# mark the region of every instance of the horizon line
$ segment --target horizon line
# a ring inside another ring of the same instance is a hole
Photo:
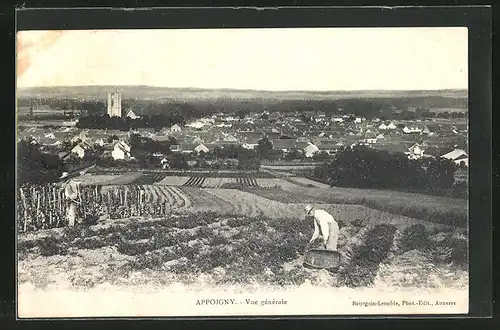
[[[112,88],[131,87],[139,87],[158,88],[178,90],[187,89],[209,91],[221,91],[260,92],[283,93],[289,92],[290,93],[304,92],[305,93],[310,92],[323,93],[346,92],[372,92],[376,91],[393,92],[415,92],[424,91],[422,92],[431,91],[468,91],[468,87],[464,87],[460,88],[456,87],[452,88],[426,89],[367,89],[323,90],[270,90],[248,89],[226,88],[185,87],[171,87],[165,86],[143,85],[58,85],[56,86],[18,86],[17,89],[53,88],[74,88],[97,87],[108,87]]]

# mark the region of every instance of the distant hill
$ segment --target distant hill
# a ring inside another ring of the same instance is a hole
[[[120,86],[116,88],[122,93],[122,99],[167,100],[185,101],[194,100],[235,99],[263,99],[286,100],[332,100],[362,98],[384,98],[388,99],[399,98],[442,98],[463,99],[467,104],[468,90],[391,91],[379,90],[353,91],[268,91],[221,89],[175,88],[144,86]],[[107,93],[115,90],[116,86],[89,86],[65,87],[40,87],[18,88],[18,98],[76,98],[106,100]]]

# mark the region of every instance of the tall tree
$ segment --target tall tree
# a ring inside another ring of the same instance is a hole
[[[258,141],[257,149],[257,152],[260,157],[264,159],[267,159],[271,153],[271,152],[273,148],[272,142],[266,137],[265,137]]]

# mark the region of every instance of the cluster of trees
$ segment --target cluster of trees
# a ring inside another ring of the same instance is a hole
[[[84,157],[80,158],[75,154],[71,154],[71,150],[79,141],[73,143],[66,141],[61,148],[52,150],[42,150],[39,145],[31,139],[21,139],[17,145],[17,153],[18,181],[20,184],[27,183],[36,183],[40,184],[44,183],[57,182],[63,172],[72,172],[96,163],[104,151],[102,147],[94,146],[93,149],[87,150]],[[68,152],[67,157],[61,158],[56,152]]]
[[[144,168],[153,167],[159,167],[161,159],[152,155],[155,153],[160,153],[164,155],[171,155],[171,146],[178,143],[173,136],[170,140],[164,141],[160,141],[152,140],[151,138],[143,137],[137,134],[132,134],[129,142],[131,149],[131,154],[138,162],[140,167]]]
[[[186,122],[186,116],[178,113],[170,113],[172,114],[156,115],[146,115],[136,119],[132,119],[128,117],[111,117],[107,114],[101,115],[92,115],[81,117],[77,123],[77,127],[85,129],[113,129],[123,131],[127,131],[131,129],[146,128],[153,128],[156,132],[160,131],[163,127],[169,127],[175,124],[179,124],[184,125]]]
[[[39,120],[74,120],[76,116],[71,114],[61,112],[59,113],[55,112],[51,113],[38,113],[34,112],[33,117],[28,114],[19,114],[18,117],[19,120],[30,120],[34,119]]]
[[[106,112],[106,102],[99,100],[88,100],[73,98],[49,98],[39,99],[21,98],[17,101],[19,106],[32,106],[36,107],[43,106],[48,107],[54,110],[67,111],[80,111],[84,110],[90,113],[102,113]]]
[[[456,167],[454,163],[446,159],[436,159],[410,160],[402,153],[392,154],[388,152],[375,150],[364,146],[360,146],[353,148],[348,148],[340,151],[332,162],[316,168],[314,174],[317,178],[329,183],[334,186],[361,188],[375,188],[437,193],[444,193],[453,188]]]
[[[41,152],[38,145],[34,144],[31,140],[25,139],[19,141],[17,147],[17,173],[18,183],[21,185],[27,183],[45,183],[56,182],[64,171],[65,170],[63,162],[57,155]]]
[[[437,112],[431,111],[428,109],[419,108],[414,111],[405,110],[401,112],[392,114],[392,118],[402,120],[412,120],[424,118],[444,118],[451,119],[466,118],[468,113],[464,111],[462,112],[447,112],[449,111]]]
[[[237,160],[237,169],[259,170],[261,162],[257,152],[253,150],[246,149],[241,146],[237,145],[230,145],[222,147],[217,146],[212,150],[207,153],[202,152],[200,157],[205,160],[211,161],[215,167],[230,167],[235,164],[227,161],[228,160]]]
[[[178,141],[172,136],[169,140],[161,141],[157,141],[147,137],[142,136],[138,134],[132,134],[130,138],[129,142],[132,152],[143,151],[149,153],[155,153],[159,152],[164,154],[168,154],[172,151],[170,149],[172,145],[177,145]]]

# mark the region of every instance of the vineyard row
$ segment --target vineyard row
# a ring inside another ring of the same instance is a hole
[[[149,185],[125,185],[121,186],[81,186],[77,207],[77,213],[80,220],[95,221],[100,217],[111,219],[117,219],[138,216],[152,217],[168,215],[173,211],[189,208],[192,204],[188,197],[176,187]],[[20,189],[18,196],[17,218],[19,231],[29,231],[59,227],[63,227],[67,225],[66,211],[69,203],[64,196],[64,191],[58,186],[28,186]]]

